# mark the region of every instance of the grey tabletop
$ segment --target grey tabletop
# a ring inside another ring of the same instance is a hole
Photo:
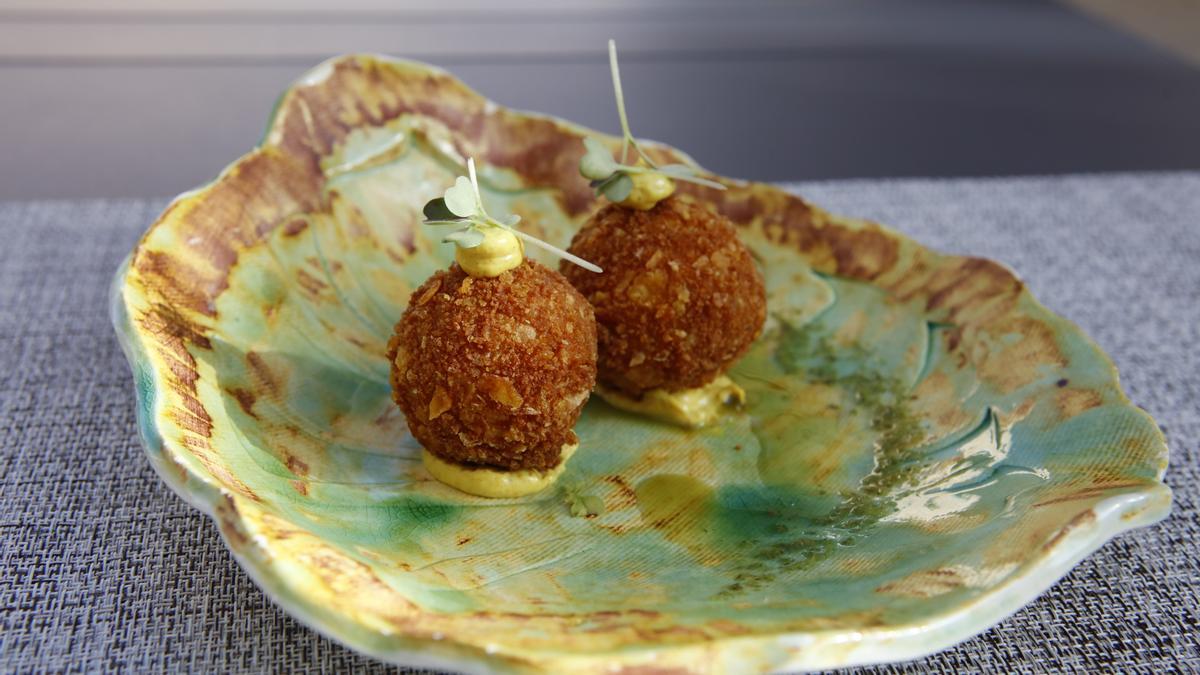
[[[0,202],[0,618],[0,671],[174,671],[235,672],[372,671],[383,667],[301,626],[272,604],[241,571],[222,544],[214,525],[161,484],[142,453],[135,427],[131,378],[108,321],[107,291],[117,265],[167,200]],[[1121,536],[1084,561],[1047,593],[1003,623],[958,646],[922,660],[868,672],[1200,671],[1200,450],[1200,172],[972,180],[857,181],[795,184],[788,187],[833,211],[887,222],[934,248],[995,258],[1013,267],[1050,308],[1078,322],[1115,360],[1131,400],[1151,413],[1165,432],[1172,452],[1167,481],[1175,492],[1174,512],[1164,523]]]

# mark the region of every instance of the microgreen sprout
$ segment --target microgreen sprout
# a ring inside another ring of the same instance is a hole
[[[584,494],[582,485],[574,484],[564,485],[562,490],[564,502],[568,509],[571,516],[579,518],[588,518],[600,515],[604,512],[604,502],[600,497],[590,494]]]
[[[581,258],[514,228],[521,218],[517,214],[496,218],[489,215],[485,210],[478,184],[474,162],[472,158],[467,161],[468,177],[459,176],[453,185],[445,191],[443,196],[429,201],[423,208],[426,226],[458,226],[443,237],[443,242],[452,242],[461,249],[475,248],[484,242],[487,228],[497,228],[511,233],[525,242],[534,245],[590,271],[598,273],[602,272],[601,268]]]
[[[590,137],[584,139],[585,153],[580,162],[580,173],[590,180],[598,195],[603,195],[613,202],[619,202],[630,196],[634,186],[632,175],[658,173],[671,179],[695,183],[717,189],[725,189],[722,184],[700,177],[693,167],[679,163],[660,166],[641,149],[631,132],[625,108],[617,58],[615,40],[609,40],[609,57],[615,98],[623,135],[620,162],[616,161],[607,147],[598,139]],[[640,162],[635,164],[627,164],[631,148]]]

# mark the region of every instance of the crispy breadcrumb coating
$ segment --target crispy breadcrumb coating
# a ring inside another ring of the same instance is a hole
[[[599,355],[598,369],[600,382],[635,397],[652,388],[677,390],[702,386],[723,372],[746,351],[762,330],[766,311],[765,289],[762,277],[730,221],[707,206],[686,197],[673,196],[645,212],[610,203],[599,210],[574,237],[569,251],[604,268],[604,274],[594,274],[567,264],[561,266],[562,273],[593,305],[598,325]]]
[[[596,381],[597,331],[591,306],[561,275],[528,259],[518,267],[491,278],[471,278],[457,265],[434,274],[414,293],[388,344],[393,397],[406,416],[412,435],[428,450],[444,460],[466,465],[509,470],[525,469],[548,470],[559,464],[562,446],[578,442],[573,427]]]

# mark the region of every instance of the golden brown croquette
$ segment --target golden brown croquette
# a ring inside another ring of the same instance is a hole
[[[680,390],[704,385],[720,374],[751,345],[764,327],[766,307],[763,279],[731,222],[710,208],[687,197],[675,196],[658,203],[652,210],[641,211],[610,203],[597,212],[574,237],[569,251],[604,268],[604,274],[594,274],[567,264],[560,271],[593,305],[598,326],[599,357],[598,368],[600,382],[636,397],[650,389]]]
[[[414,293],[388,345],[393,398],[405,414],[413,436],[429,451],[445,460],[465,465],[512,470],[524,469],[547,470],[559,464],[562,446],[578,442],[573,427],[595,383],[597,338],[593,310],[586,300],[559,274],[528,259],[519,266],[492,278],[471,278],[457,265],[434,274]]]

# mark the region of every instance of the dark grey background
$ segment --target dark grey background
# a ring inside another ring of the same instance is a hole
[[[295,78],[325,57],[352,50],[381,52],[441,64],[493,99],[506,105],[556,114],[605,131],[617,130],[604,53],[605,39],[615,37],[620,44],[634,133],[675,144],[717,173],[770,180],[881,176],[957,176],[1200,168],[1200,69],[1071,7],[1048,0],[557,0],[341,0],[244,0],[9,0],[0,10],[0,198],[168,196],[203,182],[258,141],[275,97]]]

